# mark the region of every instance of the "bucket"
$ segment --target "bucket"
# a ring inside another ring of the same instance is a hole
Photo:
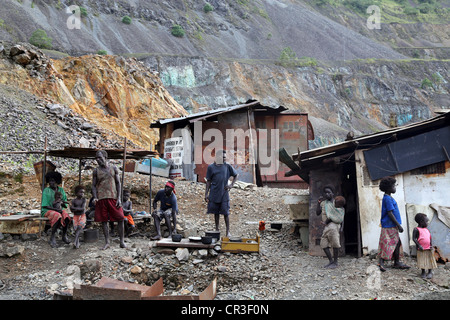
[[[84,242],[89,243],[96,242],[99,238],[99,233],[98,229],[86,229],[83,234]]]

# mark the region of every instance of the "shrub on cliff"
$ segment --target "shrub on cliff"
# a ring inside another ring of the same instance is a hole
[[[173,36],[180,37],[180,38],[184,36],[185,34],[185,32],[183,28],[179,25],[174,25],[172,28],[171,33]]]
[[[122,18],[122,22],[129,25],[130,23],[131,25],[132,20],[129,16],[125,16]]]
[[[35,46],[44,49],[51,49],[52,47],[52,39],[48,37],[45,31],[41,29],[37,29],[39,30],[34,31],[31,36],[29,40],[30,43]]]
[[[207,13],[213,11],[213,6],[210,4],[208,3],[207,2],[203,8],[204,12]]]

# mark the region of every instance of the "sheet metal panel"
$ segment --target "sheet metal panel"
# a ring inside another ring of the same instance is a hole
[[[389,143],[379,147],[364,151],[364,156],[371,179],[376,180],[386,176],[390,176],[439,162],[450,160],[450,126],[442,128],[397,141]]]
[[[308,149],[308,116],[305,114],[277,114],[273,115],[258,115],[255,117],[256,129],[266,129],[268,131],[258,130],[258,148],[266,148],[272,152],[277,153],[280,148],[285,148],[288,154],[293,154],[299,151],[304,151]],[[300,186],[302,179],[297,175],[286,177],[285,174],[291,170],[288,166],[279,161],[279,168],[276,174],[261,175],[262,184],[276,184],[282,186],[284,185],[293,187]],[[273,146],[271,136],[273,129],[279,129],[279,148]],[[265,167],[265,165],[260,163],[260,167]],[[261,150],[258,150],[258,154],[261,154]],[[270,156],[270,153],[266,152],[267,156]]]

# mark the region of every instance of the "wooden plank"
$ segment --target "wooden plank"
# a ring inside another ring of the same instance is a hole
[[[200,248],[198,249],[205,248],[214,248],[214,247],[217,243],[208,244],[204,244],[201,242],[195,242],[191,241],[188,239],[183,239],[179,242],[173,242],[171,238],[165,238],[156,242],[157,247],[158,246],[165,247],[169,247],[190,248]]]
[[[31,218],[35,218],[38,216],[36,215],[11,215],[9,216],[0,216],[0,221],[23,221],[27,220]]]

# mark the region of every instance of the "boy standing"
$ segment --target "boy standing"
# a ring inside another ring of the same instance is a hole
[[[333,189],[330,185],[323,188],[323,197],[319,197],[316,213],[318,215],[322,214],[322,221],[325,225],[321,239],[320,244],[330,262],[323,268],[328,268],[333,269],[338,267],[338,257],[340,245],[340,234],[343,229],[343,222],[345,211],[343,207],[345,204],[345,199],[342,197],[336,197],[338,201],[335,201]],[[331,254],[330,247],[333,248],[333,255]]]
[[[85,210],[86,200],[84,196],[85,191],[83,186],[78,185],[75,189],[76,198],[72,200],[70,208],[71,211],[74,215],[73,220],[73,224],[75,231],[74,247],[78,249],[80,247],[79,236],[82,231],[86,225],[86,217]]]

